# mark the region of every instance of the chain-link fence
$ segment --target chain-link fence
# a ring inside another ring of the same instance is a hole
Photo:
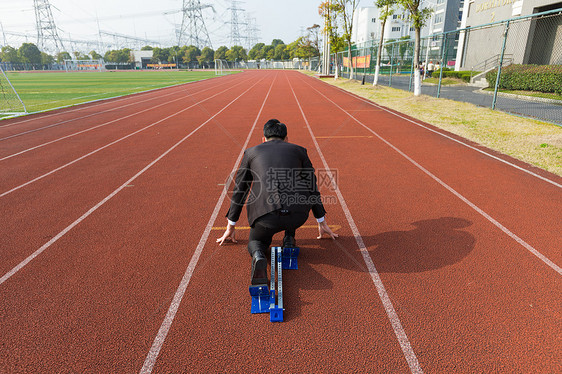
[[[541,119],[562,125],[562,8],[531,15],[434,35],[421,39],[420,60],[423,79],[422,94],[467,102],[520,115]],[[381,63],[377,84],[413,91],[413,61],[414,41],[409,38],[384,42],[381,48]],[[379,45],[375,40],[355,47],[352,51],[352,61],[348,61],[347,51],[331,55],[330,73],[345,77],[350,77],[352,63],[354,78],[367,83],[373,82]]]
[[[5,71],[32,71],[55,70],[65,70],[65,64],[59,64],[55,63],[51,64],[42,64],[20,63],[4,62],[0,62],[0,67]]]

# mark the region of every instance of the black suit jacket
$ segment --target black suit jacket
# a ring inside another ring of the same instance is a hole
[[[285,209],[294,212],[308,212],[311,208],[316,219],[325,216],[325,210],[321,201],[313,166],[308,156],[306,148],[280,140],[270,140],[245,151],[241,164],[237,172],[230,208],[227,214],[227,218],[232,221],[238,221],[243,206],[246,200],[249,224],[252,226],[257,218],[276,210]]]

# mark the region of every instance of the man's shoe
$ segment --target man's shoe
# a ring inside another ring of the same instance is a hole
[[[283,239],[283,248],[292,248],[296,247],[296,242],[294,237],[292,236],[285,236]]]
[[[251,284],[253,285],[264,284],[268,284],[267,270],[267,266],[268,262],[262,251],[255,251],[252,257],[251,276]]]

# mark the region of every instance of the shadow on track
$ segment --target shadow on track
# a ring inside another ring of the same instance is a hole
[[[445,217],[437,219],[424,220],[411,223],[417,228],[407,231],[394,231],[382,233],[371,237],[363,238],[375,265],[379,273],[415,273],[434,270],[460,262],[473,250],[476,241],[475,236],[461,229],[468,227],[473,223],[465,219],[450,217]]]
[[[435,270],[461,262],[474,248],[476,241],[475,237],[463,229],[472,225],[471,221],[462,218],[450,217],[417,221],[412,223],[414,230],[384,232],[373,236],[363,236],[363,240],[376,268],[379,273],[416,273]],[[316,269],[318,266],[325,265],[352,271],[369,273],[353,236],[340,236],[337,241],[308,239],[299,239],[299,233],[297,230],[297,243],[301,249],[299,257],[299,270],[295,273],[284,271],[284,290],[287,303],[291,306],[285,315],[287,320],[301,316],[301,307],[308,304],[300,298],[302,290],[328,290],[333,288],[333,282],[321,272]]]

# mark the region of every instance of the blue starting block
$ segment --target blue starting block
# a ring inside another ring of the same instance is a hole
[[[252,300],[251,307],[251,313],[255,314],[256,313],[264,313],[269,312],[270,304],[270,295],[269,288],[265,285],[253,285],[249,287],[249,289]]]
[[[297,247],[291,247],[289,248],[283,248],[283,254],[282,259],[283,269],[291,269],[295,270],[298,269],[297,257],[298,257],[299,252],[299,248]]]
[[[283,302],[282,279],[282,269],[298,269],[297,260],[300,248],[296,247],[289,248],[271,247],[271,277],[269,290],[267,285],[253,285],[248,288],[251,296],[251,314],[264,313],[270,313],[270,322],[283,322]]]

